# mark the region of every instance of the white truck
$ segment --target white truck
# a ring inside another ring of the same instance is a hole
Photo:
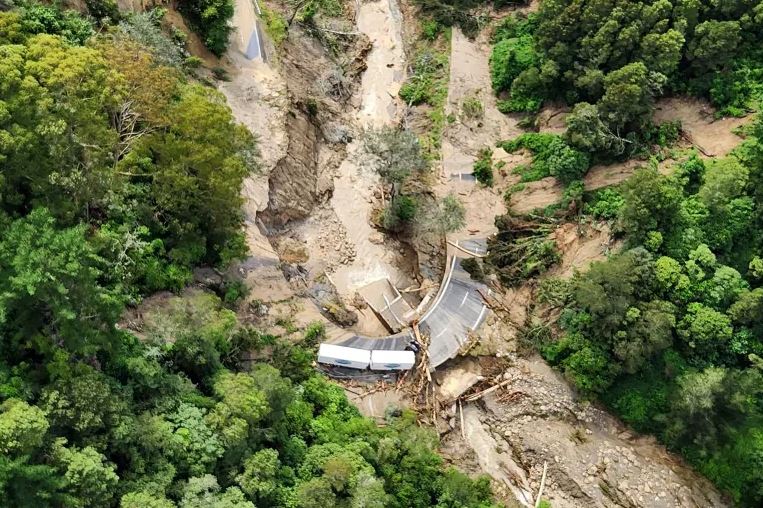
[[[371,370],[407,370],[412,368],[415,364],[415,352],[406,350],[402,351],[386,350],[373,350],[371,353],[370,366]]]
[[[320,363],[353,368],[363,370],[369,367],[371,359],[371,351],[323,343],[319,348],[317,361]]]

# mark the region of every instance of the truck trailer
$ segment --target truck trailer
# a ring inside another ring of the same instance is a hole
[[[370,366],[371,370],[407,370],[412,368],[415,364],[415,352],[406,350],[401,351],[387,350],[371,350]]]
[[[358,369],[367,369],[371,361],[371,351],[323,343],[319,348],[317,361],[320,363]]]

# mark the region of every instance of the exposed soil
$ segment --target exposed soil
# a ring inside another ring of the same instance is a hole
[[[210,69],[220,66],[227,66],[227,62],[223,59],[219,58],[206,48],[201,39],[196,33],[190,30],[182,16],[176,9],[174,5],[161,5],[166,9],[166,13],[162,21],[164,27],[174,27],[182,31],[187,35],[186,48],[191,55],[201,58],[205,66]],[[127,3],[137,4],[138,0],[130,0]]]
[[[491,474],[498,484],[496,491],[511,495],[524,506],[533,506],[527,502],[538,492],[544,462],[549,467],[543,496],[556,508],[601,507],[719,507],[727,505],[710,483],[694,472],[652,439],[637,436],[608,414],[595,406],[579,401],[566,382],[540,359],[515,359],[504,372],[505,388],[484,397],[481,401],[467,404],[463,410],[466,448],[458,431],[448,433],[444,448],[459,465],[477,462],[480,469]]]
[[[571,109],[565,105],[554,104],[545,105],[538,114],[536,120],[536,126],[540,132],[562,135],[566,130],[566,119]]]
[[[254,10],[250,0],[237,0],[233,22],[232,49],[227,53],[233,68],[229,81],[219,83],[219,89],[225,96],[235,118],[249,129],[258,140],[261,166],[257,172],[245,180],[242,191],[245,199],[244,207],[245,231],[250,254],[248,259],[233,268],[246,282],[250,290],[249,299],[267,302],[284,300],[293,296],[293,290],[284,277],[279,266],[280,260],[260,225],[258,214],[266,209],[268,202],[268,180],[271,172],[278,162],[286,156],[288,141],[286,130],[286,120],[288,108],[288,96],[285,82],[277,69],[260,60],[249,60],[243,56],[254,22]]]
[[[340,295],[349,300],[358,288],[381,278],[389,278],[397,287],[406,287],[416,283],[415,265],[406,261],[412,253],[401,243],[386,237],[371,225],[371,216],[379,187],[379,177],[363,165],[359,140],[347,144],[346,155],[332,175],[333,191],[325,209],[303,224],[297,233],[306,242],[311,253],[311,271],[324,270],[329,274]],[[403,51],[401,17],[395,0],[380,0],[361,4],[357,12],[357,28],[370,39],[371,49],[367,56],[367,70],[363,73],[358,92],[351,101],[357,107],[344,118],[357,139],[364,129],[394,123],[399,119],[402,105],[397,97],[397,92],[405,77],[405,55]],[[368,331],[361,323],[360,331]]]
[[[491,90],[488,60],[491,49],[487,33],[483,33],[475,40],[470,40],[457,28],[453,28],[451,37],[450,78],[445,113],[456,120],[446,126],[442,146],[442,163],[436,193],[441,196],[454,193],[464,205],[466,210],[466,227],[452,236],[454,240],[471,237],[484,238],[496,232],[493,219],[506,211],[504,200],[500,190],[502,180],[500,176],[495,186],[489,189],[469,181],[461,181],[460,174],[471,174],[473,165],[481,149],[494,146],[497,140],[510,138],[522,133],[515,119],[500,113],[496,106],[496,99]],[[477,100],[482,106],[483,114],[475,118],[465,114],[463,105],[466,100]]]
[[[662,99],[658,102],[653,120],[658,123],[680,120],[683,130],[691,142],[707,156],[725,156],[743,140],[733,132],[738,128],[745,125],[751,121],[752,116],[741,118],[728,117],[716,119],[716,110],[704,100],[684,97]]]
[[[345,53],[334,57],[315,39],[293,26],[280,51],[268,50],[269,62],[251,61],[242,56],[255,19],[250,0],[237,0],[233,49],[229,52],[235,71],[230,82],[220,85],[236,117],[258,137],[263,163],[261,172],[245,182],[247,236],[252,256],[238,269],[245,272],[254,290],[253,298],[277,302],[300,287],[300,281],[287,283],[285,278],[274,273],[281,261],[294,261],[280,258],[270,243],[282,244],[284,239],[303,245],[308,259],[300,259],[301,286],[309,285],[326,273],[344,300],[349,301],[357,288],[373,280],[386,277],[401,288],[415,284],[415,264],[410,263],[411,255],[406,246],[385,238],[369,224],[379,177],[359,165],[358,143],[354,141],[366,127],[396,122],[398,115],[397,91],[404,78],[405,66],[400,17],[394,0],[382,0],[359,5],[355,17],[358,31],[363,34],[348,46]],[[357,332],[373,334],[383,332],[373,313],[361,312]],[[314,117],[305,113],[308,97],[316,103],[318,114]],[[262,278],[267,282],[262,295],[258,290]],[[370,71],[360,74],[367,64]]]
[[[679,146],[695,147],[705,156],[725,156],[741,143],[742,138],[733,132],[748,123],[752,117],[715,119],[715,109],[705,101],[693,98],[680,97],[662,99],[657,104],[653,120],[658,123],[680,120],[685,138],[679,142]],[[537,208],[543,208],[560,201],[564,191],[563,187],[553,176],[538,181],[526,183],[523,190],[513,193],[510,202],[511,210],[518,213],[528,213]],[[645,166],[646,162],[633,159],[618,164],[593,166],[584,178],[586,191],[619,184],[628,179],[637,168]],[[541,112],[538,122],[541,131],[559,133],[564,131],[565,108],[550,107]],[[659,168],[662,173],[670,172],[670,165],[663,163]],[[521,162],[509,163],[505,167],[510,170],[520,163],[525,163]]]
[[[555,230],[552,236],[562,255],[561,261],[546,273],[545,277],[570,277],[577,270],[585,269],[591,262],[605,259],[609,254],[618,250],[619,244],[612,241],[609,226],[605,223],[596,223],[583,226],[575,223],[565,223]]]

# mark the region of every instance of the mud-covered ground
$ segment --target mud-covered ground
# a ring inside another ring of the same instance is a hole
[[[463,409],[463,440],[460,429],[450,432],[444,439],[443,449],[456,464],[489,473],[498,482],[498,491],[510,500],[529,502],[538,491],[544,463],[548,466],[544,496],[556,508],[599,507],[719,507],[726,505],[709,482],[691,470],[651,438],[641,437],[631,432],[610,415],[594,405],[579,401],[566,382],[539,358],[512,358],[501,377],[508,382],[501,390],[488,395],[477,402],[468,403]],[[479,363],[470,368],[479,373]]]

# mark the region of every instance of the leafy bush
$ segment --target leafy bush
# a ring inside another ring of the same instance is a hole
[[[590,167],[590,160],[588,155],[569,146],[560,136],[553,134],[525,133],[512,140],[503,142],[498,144],[506,151],[512,153],[524,148],[533,153],[533,160],[530,167],[519,167],[516,171],[521,173],[523,182],[535,181],[550,176],[555,176],[563,183],[568,184],[583,177]]]
[[[546,162],[550,174],[558,179],[565,184],[569,184],[582,178],[588,170],[590,166],[590,161],[588,155],[573,148],[568,145],[561,139],[556,139],[548,146],[548,154]]]
[[[681,124],[680,119],[676,121],[666,122],[656,125],[652,124],[646,127],[643,134],[644,138],[647,143],[657,144],[661,147],[667,147],[677,142],[680,136],[681,128]]]
[[[212,74],[214,78],[220,81],[229,81],[230,77],[226,68],[221,66],[217,66],[212,69]]]
[[[399,96],[408,104],[415,105],[426,103],[435,107],[439,107],[447,94],[447,77],[444,72],[447,67],[447,56],[439,53],[426,50],[418,53],[412,67],[412,73],[399,90]]]
[[[191,27],[200,35],[206,47],[217,56],[222,56],[227,49],[232,28],[229,23],[234,11],[232,0],[185,0],[179,4],[179,10],[189,19]]]
[[[477,97],[473,96],[465,99],[464,100],[461,107],[462,113],[466,118],[474,120],[475,119],[482,119],[484,115],[484,107],[482,101]]]
[[[477,0],[416,0],[416,3],[426,15],[430,17],[439,24],[443,26],[458,26],[469,36],[475,35],[479,29],[480,21],[470,10],[478,5]]]
[[[91,22],[80,16],[77,12],[70,10],[63,10],[55,6],[49,6],[31,2],[23,5],[20,10],[21,18],[21,31],[27,34],[33,34],[44,33],[63,36],[70,43],[82,45],[93,35],[94,31]]]
[[[521,17],[517,15],[510,15],[502,19],[495,27],[490,41],[494,44],[500,41],[508,39],[517,38],[525,36],[533,36],[538,24],[538,17],[536,13],[531,13],[525,17]]]
[[[417,201],[413,197],[405,195],[399,195],[391,202],[383,212],[382,219],[382,223],[385,229],[392,231],[399,231],[413,222],[417,215],[418,207]]]
[[[494,177],[492,162],[492,150],[485,148],[480,151],[478,160],[474,164],[473,173],[477,181],[488,187],[493,187]]]
[[[463,269],[470,275],[472,279],[482,282],[486,281],[485,280],[485,274],[483,264],[478,258],[468,258],[462,260],[460,264]]]
[[[749,113],[763,97],[763,53],[758,48],[754,48],[733,61],[730,66],[731,70],[717,71],[713,74],[708,93],[713,104],[719,108],[718,116],[731,116],[740,117]],[[697,93],[703,93],[704,86],[700,85]]]
[[[524,19],[513,15],[506,18],[496,28],[493,34],[494,47],[490,59],[491,82],[494,91],[501,96],[508,92],[508,97],[498,101],[498,108],[502,113],[523,112],[536,113],[543,102],[543,81],[537,67],[539,63],[539,57],[534,48],[533,33],[537,26],[537,16],[533,14]]]
[[[263,21],[264,20],[267,33],[276,45],[280,44],[288,37],[288,28],[286,20],[277,12],[264,6],[261,7]]]
[[[611,220],[617,218],[624,205],[624,198],[620,192],[611,188],[605,188],[594,192],[586,206],[586,211],[598,219]]]
[[[457,231],[465,226],[465,208],[455,195],[449,194],[443,198],[440,202],[426,208],[417,221],[419,230],[427,232],[433,232],[442,236]]]
[[[104,20],[108,23],[112,23],[117,21],[121,18],[117,4],[114,0],[85,0],[88,12],[91,16],[100,22]]]
[[[526,112],[527,113],[536,113],[542,105],[543,99],[536,97],[514,97],[512,93],[511,98],[504,100],[499,100],[497,103],[497,108],[500,112],[505,114]]]
[[[422,36],[427,40],[431,41],[435,41],[442,32],[443,26],[435,20],[426,20],[422,22]]]
[[[489,60],[492,86],[496,93],[510,90],[515,79],[524,71],[537,64],[538,58],[533,46],[532,36],[522,36],[517,38],[502,39],[494,46]]]
[[[158,8],[151,11],[140,13],[134,13],[121,20],[118,26],[120,32],[128,36],[143,46],[150,49],[155,60],[162,65],[180,66],[183,62],[186,55],[183,44],[170,40],[162,31],[160,26],[161,18],[164,13]],[[188,58],[197,58],[201,62],[196,56]]]

